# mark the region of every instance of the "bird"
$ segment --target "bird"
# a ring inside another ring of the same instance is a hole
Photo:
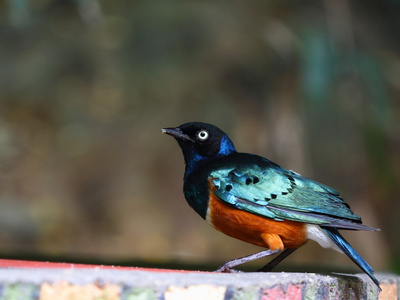
[[[340,234],[339,230],[357,230],[376,231],[380,230],[362,224],[361,217],[354,213],[336,190],[326,185],[302,176],[298,173],[284,168],[270,160],[254,154],[237,152],[233,143],[225,132],[213,125],[201,122],[189,122],[176,127],[164,128],[160,131],[175,138],[183,153],[185,164],[183,191],[188,204],[215,229],[231,237],[266,248],[265,250],[227,262],[215,271],[220,272],[236,272],[235,267],[244,263],[282,252],[259,271],[270,271],[281,261],[309,240],[313,240],[325,248],[331,248],[347,255],[359,268],[363,270],[380,289],[380,285],[374,274],[373,269]]]

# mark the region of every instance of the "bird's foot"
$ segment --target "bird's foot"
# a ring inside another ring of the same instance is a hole
[[[242,271],[234,269],[233,268],[228,266],[225,264],[221,266],[216,270],[213,272],[222,273],[237,273],[242,272]]]
[[[227,273],[242,272],[234,269],[233,268],[244,263],[250,262],[250,261],[274,254],[280,251],[279,250],[273,250],[273,251],[268,249],[251,255],[232,260],[227,262],[222,266],[218,268],[215,272],[223,272]],[[271,268],[271,264],[265,267],[267,268]]]

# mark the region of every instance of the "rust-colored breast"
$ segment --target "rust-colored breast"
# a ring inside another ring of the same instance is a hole
[[[297,248],[303,245],[307,240],[306,227],[304,223],[289,221],[277,221],[266,218],[244,211],[235,208],[219,199],[211,190],[210,194],[208,210],[206,219],[214,228],[230,236],[252,244],[264,247],[273,250],[288,248]]]

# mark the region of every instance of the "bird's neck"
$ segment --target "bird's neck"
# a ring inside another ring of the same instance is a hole
[[[183,151],[185,161],[185,165],[186,165],[184,178],[186,178],[203,163],[207,163],[219,158],[223,157],[236,152],[236,150],[233,144],[229,138],[225,135],[221,140],[219,152],[212,156],[203,156],[197,152],[192,148],[188,148]]]

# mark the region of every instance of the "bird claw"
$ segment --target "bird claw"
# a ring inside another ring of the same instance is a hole
[[[224,273],[237,273],[242,272],[242,271],[231,268],[228,266],[223,265],[223,266],[220,267],[216,270],[213,272]]]

